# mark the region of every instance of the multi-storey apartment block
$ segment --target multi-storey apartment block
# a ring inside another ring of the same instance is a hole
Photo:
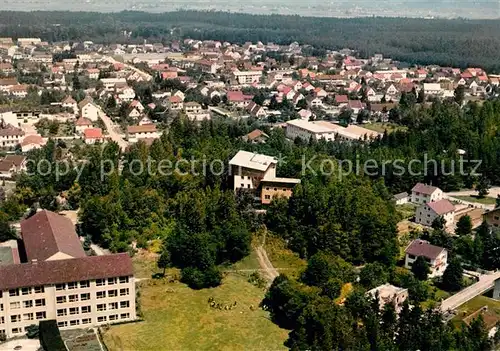
[[[136,319],[135,304],[135,285],[131,260],[127,253],[101,256],[86,256],[70,220],[51,211],[41,211],[21,223],[22,236],[25,250],[20,256],[25,256],[27,262],[16,264],[0,265],[0,332],[10,338],[24,334],[27,327],[42,320],[55,319],[60,329],[71,329],[89,327],[110,323],[128,321]]]

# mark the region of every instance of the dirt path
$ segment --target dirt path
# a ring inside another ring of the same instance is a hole
[[[271,285],[272,282],[279,274],[277,270],[273,265],[269,259],[266,251],[264,248],[266,237],[266,232],[263,238],[262,244],[256,248],[256,252],[259,264],[261,266],[261,270],[264,276],[268,281],[268,285]]]

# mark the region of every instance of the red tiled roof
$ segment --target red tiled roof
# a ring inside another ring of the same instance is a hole
[[[88,128],[84,130],[84,138],[87,139],[99,139],[103,137],[101,128]]]
[[[4,265],[0,267],[0,290],[6,290],[31,286],[41,286],[51,284],[57,284],[78,281],[90,280],[126,276],[133,276],[133,271],[132,262],[127,252],[118,254],[99,256],[86,256],[77,258],[60,260],[41,261],[32,263]]]
[[[90,120],[86,118],[82,117],[75,122],[76,127],[77,126],[91,126],[92,124]]]
[[[244,101],[244,96],[242,92],[240,91],[231,91],[227,92],[227,97],[228,101],[233,102],[240,101]]]
[[[85,253],[76,233],[74,226],[69,218],[47,210],[42,210],[31,217],[21,222],[21,231],[27,257],[28,261],[35,260],[42,261],[46,260],[55,254],[61,252],[73,257],[85,257]]]
[[[433,245],[426,241],[418,239],[416,239],[406,248],[405,252],[408,254],[416,256],[416,257],[421,256],[426,257],[432,260],[437,258],[444,249],[440,247]]]
[[[29,135],[24,138],[21,144],[23,146],[27,145],[32,144],[42,145],[44,142],[43,138],[39,135],[35,134],[31,135]]]
[[[348,96],[346,95],[336,95],[335,98],[335,102],[338,103],[348,103],[349,101]]]
[[[455,207],[454,206],[451,202],[446,199],[443,199],[438,201],[433,202],[429,202],[428,201],[427,206],[433,210],[436,214],[441,215],[454,211]]]

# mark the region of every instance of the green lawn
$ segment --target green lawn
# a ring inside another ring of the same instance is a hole
[[[142,281],[138,284],[140,292],[140,303],[144,321],[140,322],[113,326],[104,334],[104,341],[110,351],[117,350],[274,350],[286,350],[283,344],[287,337],[289,331],[280,328],[270,321],[269,314],[258,307],[266,291],[248,283],[248,273],[226,273],[222,285],[217,288],[194,290],[179,282],[170,283],[165,280],[156,280],[150,279]],[[152,256],[142,253],[133,258],[138,277],[150,277],[153,272],[157,271]],[[238,263],[222,270],[252,269],[258,266],[255,255],[251,255]],[[211,296],[216,302],[225,305],[231,305],[236,301],[238,306],[231,310],[220,310],[211,308],[207,302]]]
[[[493,327],[500,318],[500,301],[484,296],[479,295],[459,307],[457,311],[457,315],[451,320],[455,326],[460,326],[463,320],[483,307],[486,306],[488,307],[488,311],[483,313],[483,318],[488,328]]]
[[[362,127],[381,133],[385,133],[384,132],[386,129],[388,133],[391,133],[395,131],[400,130],[404,131],[407,130],[407,127],[397,125],[392,123],[387,123],[377,122],[375,123],[371,123],[363,124]]]
[[[496,199],[491,197],[487,197],[481,198],[478,197],[473,195],[474,196],[453,196],[454,198],[469,202],[475,202],[487,205],[495,205],[496,201]]]

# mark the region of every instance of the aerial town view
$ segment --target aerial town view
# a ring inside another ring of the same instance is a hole
[[[374,17],[358,4],[328,12],[334,3],[312,5],[295,16],[272,10],[284,4],[247,3],[236,12],[212,2],[213,12],[191,3],[195,10],[161,12],[166,3],[150,1],[128,6],[91,2],[57,7],[58,1],[7,2],[0,12],[0,351],[270,350],[477,351],[500,350],[500,18],[500,4],[481,0],[474,6],[436,2],[396,1]],[[377,2],[377,11],[394,1]],[[436,16],[445,7],[454,14]]]

